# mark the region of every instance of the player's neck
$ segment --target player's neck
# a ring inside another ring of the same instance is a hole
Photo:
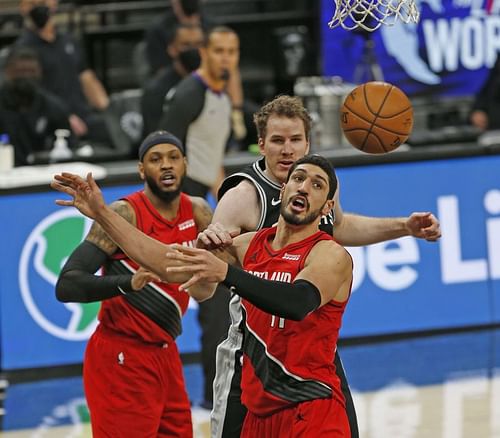
[[[288,245],[302,241],[318,231],[318,224],[315,220],[313,223],[302,225],[293,225],[286,222],[282,216],[279,216],[276,234],[271,245],[273,249],[278,250]]]
[[[283,184],[285,181],[280,180],[270,171],[268,166],[266,162],[266,166],[263,173],[267,176],[268,179],[279,185]]]
[[[180,202],[180,194],[170,201],[167,201],[161,198],[156,195],[150,190],[145,189],[144,193],[149,200],[153,206],[164,219],[169,220],[173,220],[177,216],[179,208]]]

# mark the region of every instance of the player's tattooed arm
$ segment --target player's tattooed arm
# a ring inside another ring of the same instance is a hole
[[[204,231],[212,221],[213,212],[206,200],[200,197],[190,197],[193,204],[193,212],[194,218],[197,228],[199,232]]]
[[[112,255],[118,248],[114,241],[112,240],[98,223],[94,222],[86,238],[86,240],[92,243],[109,255]],[[119,200],[121,201],[116,201],[110,204],[111,209],[113,210],[134,226],[136,226],[136,220],[135,213],[131,205],[127,201]]]
[[[212,223],[213,215],[211,208],[204,198],[192,197],[194,218],[199,232],[197,244],[199,244],[200,235],[209,232],[209,226],[213,227]],[[201,247],[211,250],[219,258],[229,263],[234,264],[237,262],[236,258],[225,248],[218,248],[210,246],[206,247],[202,244]]]

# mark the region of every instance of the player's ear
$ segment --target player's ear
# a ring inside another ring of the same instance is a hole
[[[145,179],[144,172],[144,165],[142,161],[139,161],[138,164],[138,170],[141,180],[143,180]]]
[[[330,199],[326,201],[323,207],[321,212],[323,216],[327,215],[331,210],[333,210],[335,202],[331,199]]]
[[[265,150],[264,139],[261,137],[259,137],[258,140],[259,152],[260,150],[261,155],[265,155]]]

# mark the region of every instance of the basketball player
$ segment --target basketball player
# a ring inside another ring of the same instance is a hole
[[[180,287],[199,300],[210,298],[209,292],[199,295],[190,288],[199,281],[221,282],[240,297],[244,316],[244,335],[242,377],[242,402],[248,409],[240,437],[350,437],[349,425],[340,381],[336,373],[333,359],[342,318],[350,293],[352,282],[352,260],[346,250],[334,241],[331,235],[318,230],[320,216],[327,216],[334,203],[332,199],[338,183],[329,161],[317,155],[308,155],[298,160],[290,167],[287,181],[281,192],[281,207],[277,226],[237,236],[229,249],[244,270],[233,267],[204,249],[173,247],[179,251],[167,254],[171,259],[180,262],[185,266],[167,268],[167,272],[189,274],[193,277]],[[209,226],[198,238],[198,246],[219,247],[232,241],[229,234],[215,226]]]
[[[158,282],[158,276],[146,271],[123,253],[98,223],[94,222],[85,240],[74,251],[63,268],[56,286],[57,299],[64,302],[87,302],[102,301],[99,317],[100,323],[90,339],[85,353],[83,372],[85,392],[90,413],[93,436],[136,437],[140,436],[191,437],[193,433],[190,405],[185,387],[181,362],[175,339],[181,332],[181,318],[187,308],[189,297],[174,285]],[[211,219],[211,210],[204,199],[185,195],[179,191],[186,171],[184,147],[178,138],[165,131],[157,131],[146,137],[139,149],[139,173],[144,182],[144,189],[113,203],[112,209],[129,223],[160,242],[193,245],[199,231],[204,230]],[[104,276],[93,275],[102,265]]]
[[[254,405],[246,397],[258,384],[251,368],[247,368],[243,379],[244,399],[251,409],[242,432],[244,436],[279,436],[287,435],[316,436],[319,431],[331,436],[349,437],[349,425],[343,402],[343,397],[332,361],[342,314],[349,295],[352,278],[352,261],[343,248],[333,242],[330,236],[318,231],[318,218],[329,211],[334,204],[330,199],[336,189],[336,180],[328,162],[315,156],[306,158],[291,170],[291,177],[283,196],[287,201],[283,207],[286,222],[281,218],[281,227],[271,247],[278,252],[293,251],[292,257],[285,257],[293,271],[279,276],[281,280],[296,281],[292,286],[285,283],[254,283],[257,277],[233,270],[223,263],[228,274],[226,279],[243,297],[244,291],[261,290],[258,296],[245,295],[249,301],[243,303],[250,323],[259,331],[260,321],[267,313],[276,315],[275,323],[281,328],[284,318],[291,320],[286,326],[287,330],[296,328],[298,345],[309,345],[302,342],[309,332],[315,334],[314,344],[326,341],[320,352],[308,347],[307,352],[314,352],[314,359],[304,352],[282,363],[291,368],[292,376],[282,373],[270,388],[270,392],[260,391]],[[84,214],[96,220],[116,243],[133,259],[166,281],[175,282],[188,281],[193,275],[181,272],[177,273],[167,270],[179,262],[174,258],[164,257],[165,252],[172,254],[174,249],[180,253],[182,246],[169,246],[148,237],[131,225],[105,204],[98,187],[89,173],[86,181],[76,175],[65,173],[55,176],[52,187],[73,197],[70,201],[57,200],[58,205],[75,206]],[[180,286],[199,300],[210,297],[215,289],[214,281],[221,281],[219,277],[202,279],[202,283]],[[270,259],[249,257],[249,264],[270,263],[269,270],[280,270],[281,258],[277,257],[277,264],[274,268]],[[256,412],[271,413],[279,409],[283,410],[269,422],[252,415]],[[273,339],[269,330],[267,339],[274,353],[281,342],[279,336]],[[261,241],[257,248],[274,233],[275,228],[259,233]],[[242,244],[238,257],[241,261],[247,247],[243,237],[237,241]],[[310,377],[310,383],[300,384],[300,377],[305,371]],[[283,390],[278,397],[272,396],[276,382]],[[318,365],[323,371],[308,372],[311,363]],[[290,377],[283,388],[279,380],[286,376]],[[242,274],[247,287],[238,280]],[[199,273],[195,272],[194,280],[199,281]],[[213,272],[212,266],[207,266],[207,272]],[[296,409],[290,406],[301,402]],[[273,294],[267,293],[271,285]],[[295,423],[294,430],[287,429]],[[269,427],[277,427],[276,433]],[[306,318],[302,323],[293,323]],[[320,323],[325,318],[330,322]],[[274,366],[267,361],[266,366]],[[199,250],[204,255],[207,251]]]
[[[309,150],[310,117],[299,99],[286,96],[280,96],[262,108],[255,116],[261,151],[264,157],[245,170],[228,178],[221,189],[222,196],[215,211],[214,221],[221,223],[228,229],[238,229],[242,231],[253,231],[274,224],[278,217],[280,201],[279,196],[280,185],[284,180],[289,167]],[[227,338],[217,349],[217,375],[214,384],[214,407],[211,419],[212,437],[238,437],[246,411],[240,400],[240,360],[243,335],[239,328],[241,317],[239,298],[236,294],[232,300],[230,307],[232,322]],[[338,189],[335,196],[335,237],[342,244],[351,246],[369,244],[409,235],[433,241],[440,237],[439,223],[431,213],[414,213],[407,218],[373,218],[343,213],[339,201]],[[343,390],[349,415],[352,436],[357,438],[357,426],[354,408],[348,387],[344,378]],[[126,238],[117,243],[126,251],[136,251],[134,256],[136,260],[144,254]],[[76,177],[61,177],[60,181],[74,188],[79,184],[88,187],[87,183]],[[153,257],[146,258],[139,262],[146,267],[160,261]],[[336,359],[336,367],[342,381],[341,363]],[[331,221],[323,219],[321,223],[332,226]],[[115,225],[109,220],[108,231]],[[73,191],[61,190],[74,196]],[[62,200],[60,205],[74,205],[69,204]]]
[[[280,189],[292,164],[308,152],[311,119],[299,98],[282,95],[263,106],[254,116],[260,150],[263,157],[248,167],[226,178],[218,192],[219,201],[214,212],[213,222],[221,223],[226,229],[244,232],[253,231],[273,225],[278,220],[280,205]],[[229,438],[238,437],[246,410],[240,400],[241,363],[243,335],[241,324],[240,296],[233,295],[230,305],[231,324],[226,340],[218,345],[216,376],[214,383],[214,406],[211,416],[211,438]],[[367,245],[408,235],[434,242],[441,236],[439,223],[432,213],[414,213],[407,218],[376,218],[344,213],[341,207],[338,189],[335,194],[333,214],[322,218],[320,228],[333,235],[338,242],[345,246]],[[336,369],[341,380],[353,438],[358,438],[356,414],[341,362],[337,354],[335,358]]]

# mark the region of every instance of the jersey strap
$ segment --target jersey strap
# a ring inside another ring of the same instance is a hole
[[[148,283],[143,289],[122,295],[126,301],[135,308],[148,317],[175,339],[182,333],[182,325],[181,323],[182,311],[178,303],[167,293],[152,283]],[[114,260],[107,268],[107,272],[112,275],[115,274],[133,274],[135,270],[124,260]]]
[[[271,356],[267,351],[264,342],[245,324],[244,341],[244,350],[251,362],[255,374],[258,378],[266,391],[278,397],[291,403],[297,403],[322,398],[330,398],[332,395],[332,388],[321,382],[313,380],[306,380],[289,372],[279,361]]]

